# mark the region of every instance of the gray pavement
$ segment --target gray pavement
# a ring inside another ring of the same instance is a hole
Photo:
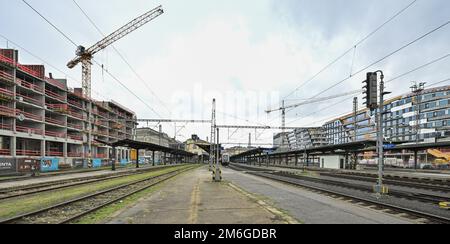
[[[113,172],[109,169],[102,170],[98,171],[82,172],[78,172],[59,175],[52,176],[40,177],[25,179],[17,181],[5,182],[0,182],[0,190],[5,189],[19,187],[44,183],[48,183],[62,181],[66,180],[79,179],[93,177],[98,177],[102,176],[106,177],[108,176],[112,176],[116,174],[127,172],[132,172],[137,170],[136,168],[121,168]],[[150,166],[142,166],[139,170],[143,170],[148,169],[153,167]],[[159,168],[165,166],[157,166],[153,168]]]
[[[270,202],[276,207],[285,211],[290,215],[305,224],[412,224],[412,221],[357,205],[315,193],[293,186],[246,174],[229,169],[224,169],[224,178],[248,192],[258,195]]]
[[[139,201],[134,205],[115,215],[108,223],[113,224],[282,224],[286,222],[282,216],[273,213],[263,207],[255,201],[234,189],[227,182],[217,183],[213,183],[211,173],[204,167],[188,172],[162,185],[160,189]]]

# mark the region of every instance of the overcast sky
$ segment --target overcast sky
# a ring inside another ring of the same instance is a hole
[[[101,69],[94,67],[93,76],[94,97],[99,100],[112,99],[134,110],[140,118],[209,119],[211,115],[211,101],[214,96],[218,101],[218,124],[267,125],[281,126],[280,112],[267,115],[265,110],[279,106],[280,100],[411,2],[412,0],[223,0],[158,1],[145,0],[76,0],[103,32],[109,34],[137,16],[161,4],[165,11],[163,15],[115,44],[151,89],[147,89],[111,48],[97,54],[95,58],[154,109],[157,115],[108,76],[102,74]],[[336,63],[289,98],[288,105],[310,98],[334,84],[420,36],[450,20],[450,0],[420,0]],[[64,66],[74,57],[75,47],[58,33],[20,0],[0,0],[0,9],[8,9],[0,14],[0,33],[76,79],[69,79],[69,86],[80,87],[81,67],[70,70]],[[450,53],[450,24],[366,71],[384,70],[387,80],[428,62]],[[72,0],[26,0],[78,44],[90,47],[102,37],[81,13]],[[299,108],[288,113],[287,120],[289,126],[321,126],[326,120],[352,110],[352,97],[343,97],[334,100]],[[408,92],[412,81],[425,81],[431,83],[450,78],[450,57],[435,64],[389,83],[387,89],[398,95]],[[361,88],[361,83],[365,75],[364,71],[321,95],[325,97]],[[222,142],[248,142],[248,132],[255,136],[255,131],[222,131]],[[189,125],[180,131],[178,138],[182,141],[195,132],[205,139],[209,132],[207,126]],[[258,143],[271,142],[274,131],[258,132]],[[21,50],[21,63],[43,63]],[[18,47],[0,38],[0,48]],[[164,125],[164,130],[173,136],[175,131],[173,125]],[[66,76],[47,66],[47,71],[58,77]]]

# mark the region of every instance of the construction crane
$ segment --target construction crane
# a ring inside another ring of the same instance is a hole
[[[276,109],[266,110],[266,113],[272,113],[278,111],[282,111],[283,115],[287,114],[286,113],[286,109],[295,108],[306,105],[318,103],[342,97],[358,94],[363,92],[363,90],[355,90],[353,91],[326,97],[311,99],[307,101],[299,103],[286,106],[284,106],[284,102],[283,100],[283,105],[279,108]]]
[[[100,51],[106,48],[122,38],[146,24],[164,13],[162,6],[158,6],[158,7],[138,17],[97,43],[91,47],[87,49],[82,46],[78,46],[76,53],[76,57],[67,64],[67,67],[71,69],[78,65],[80,62],[82,65],[82,81],[83,95],[88,98],[91,98],[91,69],[93,56]]]

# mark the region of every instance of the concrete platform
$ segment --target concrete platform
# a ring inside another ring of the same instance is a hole
[[[221,183],[213,183],[211,175],[206,166],[184,174],[166,183],[156,192],[142,199],[133,206],[122,212],[117,213],[108,223],[113,224],[283,224],[288,222],[282,215],[276,214],[232,187],[226,181]]]
[[[122,173],[131,172],[138,170],[145,170],[151,168],[160,168],[165,166],[158,166],[154,167],[150,166],[144,166],[139,169],[133,168],[122,168],[115,170],[117,171],[112,171],[108,169],[96,171],[76,172],[72,173],[68,173],[60,175],[40,177],[24,179],[17,181],[0,182],[0,190],[5,189],[17,187],[21,187],[31,185],[44,183],[48,183],[61,181],[75,179],[80,179],[101,176],[108,177],[106,176],[111,176]]]
[[[414,224],[412,220],[405,219],[398,216],[390,215],[381,211],[377,211],[366,207],[360,206],[312,192],[293,186],[247,174],[229,169],[224,169],[223,174],[224,178],[248,192],[256,195],[270,203],[277,208],[283,210],[300,222],[307,224]]]

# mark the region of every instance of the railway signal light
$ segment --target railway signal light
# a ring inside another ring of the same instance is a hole
[[[363,99],[365,100],[364,104],[366,104],[368,109],[375,110],[377,107],[378,103],[377,98],[378,100],[378,92],[377,81],[378,77],[377,73],[373,72],[369,72],[368,74],[367,72],[367,78],[363,83],[365,84],[363,88],[365,97]]]

